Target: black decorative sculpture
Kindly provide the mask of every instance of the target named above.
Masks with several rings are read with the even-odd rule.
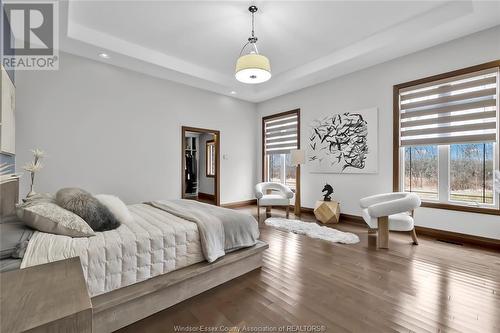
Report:
[[[322,192],[326,192],[326,194],[324,194],[324,196],[323,200],[326,201],[331,201],[331,194],[334,193],[333,187],[327,183],[326,183],[322,191]]]

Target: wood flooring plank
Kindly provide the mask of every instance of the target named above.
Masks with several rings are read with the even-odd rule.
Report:
[[[360,225],[342,222],[333,227],[340,230],[357,233],[361,243],[351,245],[330,243],[270,228],[261,223],[261,238],[271,246],[263,255],[263,267],[208,291],[127,327],[119,332],[172,332],[175,325],[228,327],[230,332],[236,332],[244,326],[274,327],[300,325],[324,325],[326,332],[500,332],[500,254],[491,250],[440,242],[425,236],[419,236],[420,246],[412,245],[411,237],[406,233],[390,233],[389,250],[377,249],[375,235],[367,235],[367,229]],[[302,213],[301,220],[314,222],[314,216]],[[238,208],[256,215],[256,206]],[[284,217],[285,213],[273,209],[273,216]]]

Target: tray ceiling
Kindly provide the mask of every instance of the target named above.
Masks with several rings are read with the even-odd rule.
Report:
[[[256,17],[256,33],[260,52],[270,58],[273,75],[270,81],[259,85],[245,85],[234,80],[234,66],[240,50],[249,35],[250,17],[247,8],[250,2],[238,1],[221,2],[193,1],[69,1],[60,4],[61,36],[60,48],[64,51],[151,75],[227,95],[234,91],[233,97],[255,102],[262,101],[438,44],[495,26],[500,24],[500,2],[452,1],[269,1],[252,2],[260,7]],[[112,57],[106,60],[97,57],[103,51]]]

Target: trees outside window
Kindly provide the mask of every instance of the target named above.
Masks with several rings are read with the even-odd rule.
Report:
[[[492,143],[483,143],[481,144],[458,144],[450,146],[450,201],[469,202],[487,204],[494,204],[493,196],[494,158],[494,148]]]
[[[437,146],[420,146],[416,147],[405,147],[405,191],[418,193],[422,199],[427,199],[438,200],[438,151]]]

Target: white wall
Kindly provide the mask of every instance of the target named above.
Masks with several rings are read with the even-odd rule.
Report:
[[[319,199],[324,182],[328,181],[335,188],[335,198],[341,201],[341,209],[343,213],[360,215],[358,200],[367,195],[392,191],[392,87],[396,84],[494,60],[500,59],[500,26],[492,29],[444,44],[379,65],[333,80],[258,104],[259,119],[263,116],[297,108],[301,108],[301,142],[307,142],[308,134],[308,124],[317,117],[330,113],[359,110],[375,106],[379,108],[379,174],[354,175],[344,174],[311,174],[306,164],[303,169],[301,181],[302,187],[302,206],[314,208],[315,201]],[[422,208],[417,211],[416,220],[417,225],[493,238],[500,239],[500,217],[496,216]],[[258,155],[257,169],[261,167],[261,148],[260,144],[261,122],[256,125],[260,134],[256,136]],[[260,181],[260,173],[256,177]]]
[[[214,139],[214,135],[205,133],[205,134],[200,135],[199,161],[199,192],[207,194],[215,194],[214,187],[215,184],[214,179],[216,178],[206,176],[206,142]]]
[[[255,127],[247,126],[256,122],[255,104],[208,92],[67,54],[61,53],[60,69],[56,71],[19,71],[16,78],[17,98],[17,170],[31,158],[29,150],[35,146],[47,151],[48,156],[44,163],[45,167],[36,181],[36,191],[41,192],[54,192],[65,186],[78,186],[95,193],[115,193],[128,203],[165,198],[181,198],[181,125],[221,130],[221,154],[227,154],[229,159],[221,159],[221,203],[247,200],[253,197],[253,187],[256,176],[255,154],[250,152],[256,152]],[[20,195],[25,195],[28,188],[27,177],[23,176]]]

